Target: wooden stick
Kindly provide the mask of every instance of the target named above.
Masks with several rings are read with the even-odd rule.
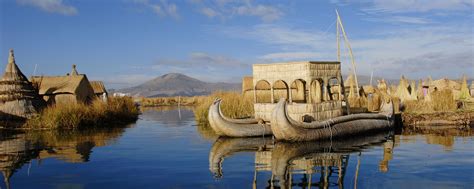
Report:
[[[345,32],[342,21],[336,8],[336,11],[338,22],[341,28],[343,36],[344,36],[345,42],[346,45],[349,50],[350,58],[351,56],[351,61],[353,69],[354,76],[357,90],[357,97],[359,97],[359,89],[357,77],[356,70],[355,61],[353,55],[352,49],[350,45],[349,41]]]

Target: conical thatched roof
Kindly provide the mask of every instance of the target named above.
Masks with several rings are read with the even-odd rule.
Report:
[[[6,67],[5,72],[0,82],[0,111],[7,114],[20,117],[27,118],[39,111],[39,109],[45,105],[44,101],[41,99],[34,89],[31,83],[27,80],[26,76],[22,73],[16,64],[14,55],[13,50],[10,50],[9,61]]]
[[[461,87],[460,93],[459,95],[459,99],[466,99],[470,98],[470,92],[468,88],[467,81],[467,80],[466,76],[463,76]]]
[[[349,91],[348,98],[352,98],[357,97],[357,93],[358,89],[356,89],[355,84],[355,80],[353,74],[350,74],[346,79],[344,83],[344,86],[349,86]]]
[[[395,96],[399,97],[402,102],[409,100],[414,100],[410,94],[408,90],[408,85],[409,87],[408,80],[403,76],[402,75],[398,86],[396,92]]]

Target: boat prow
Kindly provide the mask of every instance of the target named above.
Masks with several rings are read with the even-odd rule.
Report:
[[[291,141],[304,141],[328,139],[333,137],[337,137],[362,134],[373,131],[391,129],[393,125],[392,117],[390,113],[385,114],[373,113],[354,114],[342,116],[322,121],[315,121],[310,123],[298,122],[294,120],[289,116],[288,117],[287,103],[285,99],[281,99],[278,103],[273,111],[271,121],[272,125],[271,129],[276,139]]]
[[[217,98],[211,105],[209,109],[208,120],[209,118],[209,123],[211,127],[219,136],[238,137],[253,137],[258,136],[271,135],[272,131],[269,125],[263,123],[259,123],[259,121],[255,119],[233,119],[227,118],[223,115],[221,111],[220,104],[222,100]]]

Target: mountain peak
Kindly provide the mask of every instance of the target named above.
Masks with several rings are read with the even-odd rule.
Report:
[[[161,96],[187,96],[208,95],[214,91],[221,90],[225,90],[240,91],[240,84],[230,83],[210,83],[199,80],[180,73],[169,73],[155,78],[140,85],[133,87],[125,89],[121,89],[120,92],[129,93],[134,96],[154,97]]]
[[[171,79],[184,78],[188,78],[190,77],[180,73],[167,73],[169,74],[165,74],[159,77],[159,78],[166,79]]]

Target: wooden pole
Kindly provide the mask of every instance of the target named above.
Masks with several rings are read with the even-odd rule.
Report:
[[[340,54],[340,35],[339,31],[340,33],[339,24],[339,19],[337,19],[336,22],[336,35],[337,51],[337,61],[341,62],[339,61],[341,61]],[[337,13],[337,8],[336,11]]]
[[[352,69],[354,74],[355,82],[357,90],[357,97],[359,96],[359,92],[358,94],[359,89],[357,77],[356,70],[355,62],[351,46],[350,45],[349,41],[345,32],[342,21],[336,8],[337,20],[339,21],[337,22],[339,25],[341,29],[345,42],[346,45],[349,50],[350,58],[351,56],[351,61],[353,69]]]

